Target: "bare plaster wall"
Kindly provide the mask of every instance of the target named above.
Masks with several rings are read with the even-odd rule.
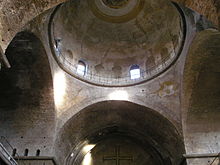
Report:
[[[191,24],[193,21],[189,19],[187,22],[188,26],[187,37],[187,41],[184,50],[182,54],[177,61],[172,67],[162,74],[153,80],[147,82],[143,84],[131,87],[121,88],[113,88],[99,87],[87,84],[79,80],[74,79],[60,68],[51,54],[49,46],[46,48],[51,66],[53,76],[57,73],[63,73],[66,80],[67,86],[64,96],[66,100],[63,104],[56,107],[57,120],[56,127],[58,133],[60,128],[73,116],[82,109],[92,104],[102,101],[109,100],[109,94],[116,90],[126,90],[129,95],[128,101],[130,101],[153,109],[158,112],[174,124],[177,129],[182,133],[181,124],[181,110],[183,110],[181,106],[180,94],[181,90],[181,84],[186,54],[188,49],[197,29],[196,24]],[[38,29],[32,30],[36,33],[41,36],[41,40],[48,46],[48,42],[47,33],[41,29],[46,29],[46,27],[38,27]],[[48,20],[43,16],[44,20]],[[47,25],[47,23],[44,24]],[[29,26],[32,27],[32,25]]]

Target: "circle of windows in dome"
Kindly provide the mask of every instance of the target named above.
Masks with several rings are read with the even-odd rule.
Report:
[[[131,66],[129,71],[130,73],[130,78],[131,80],[138,79],[141,77],[141,71],[139,65],[135,64]],[[83,76],[85,76],[86,72],[86,70],[87,66],[85,62],[81,60],[79,60],[76,71],[78,75]]]
[[[52,52],[59,65],[63,69],[68,73],[74,77],[86,82],[94,85],[109,86],[128,86],[138,84],[150,79],[154,77],[166,69],[176,58],[180,50],[183,36],[183,35],[181,30],[177,36],[177,41],[176,46],[174,46],[173,40],[165,45],[168,51],[164,53],[168,53],[169,57],[164,61],[166,54],[160,54],[160,52],[156,54],[150,50],[144,57],[148,57],[143,59],[143,54],[139,49],[134,54],[128,54],[128,56],[132,57],[134,56],[138,58],[132,59],[137,63],[132,65],[131,57],[128,62],[126,62],[127,58],[124,58],[122,53],[121,55],[121,59],[116,55],[111,52],[111,58],[108,58],[108,61],[105,60],[95,59],[99,56],[95,55],[98,53],[96,46],[100,44],[100,49],[106,43],[102,43],[96,44],[92,47],[86,47],[86,51],[91,49],[95,52],[79,52],[80,48],[78,43],[74,43],[76,49],[72,49],[72,47],[67,47],[70,45],[65,38],[59,38],[63,35],[57,32],[55,26],[60,27],[62,24],[58,25],[59,21],[58,20],[56,24],[54,17],[59,8],[56,9],[52,15],[49,26],[49,35],[51,47],[53,50]],[[96,38],[92,35],[92,37],[87,39],[84,45],[88,46],[94,42],[98,42],[100,40],[95,40]],[[69,49],[73,56],[70,58],[68,57],[68,53]],[[87,62],[80,60],[81,58],[86,59]],[[144,43],[140,48],[145,47]],[[117,62],[116,58],[121,61]],[[152,56],[152,60],[148,59]],[[115,62],[108,62],[113,60]],[[153,62],[148,62],[153,60]],[[155,65],[150,65],[152,63]],[[124,61],[123,63],[122,58]],[[102,49],[99,50],[102,51]]]

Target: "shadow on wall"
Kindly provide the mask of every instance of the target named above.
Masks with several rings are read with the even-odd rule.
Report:
[[[48,131],[54,127],[54,120],[55,116],[54,107],[52,75],[46,53],[41,42],[34,34],[25,31],[17,34],[8,47],[6,51],[7,58],[8,58],[11,65],[11,69],[2,69],[0,73],[0,120],[3,124],[0,125],[0,135],[7,137],[14,147],[19,149],[22,157],[26,146],[22,142],[36,138],[34,142],[38,143],[39,136],[43,136],[42,139],[47,139],[49,135]],[[22,144],[18,145],[15,141],[19,141],[19,137]],[[16,140],[12,138],[17,138]]]

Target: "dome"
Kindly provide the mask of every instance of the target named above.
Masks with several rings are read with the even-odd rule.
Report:
[[[120,86],[133,85],[151,79],[169,67],[174,62],[180,51],[183,39],[183,28],[181,16],[173,4],[167,0],[71,0],[58,7],[51,16],[49,28],[50,30],[49,35],[53,54],[59,65],[66,71],[74,77],[92,84],[108,86]],[[131,72],[132,66],[136,65],[136,72]],[[77,69],[79,65],[84,70]],[[135,74],[132,78],[132,74]]]

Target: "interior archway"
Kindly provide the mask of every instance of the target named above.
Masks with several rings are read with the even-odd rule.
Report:
[[[114,147],[118,147],[113,145],[109,147],[104,141],[107,140],[122,139],[127,140],[132,139],[131,141],[139,146],[150,155],[152,156],[154,164],[176,164],[180,163],[184,149],[183,140],[180,132],[165,118],[153,110],[143,106],[129,102],[123,101],[104,101],[89,106],[82,110],[68,121],[57,134],[55,154],[59,163],[68,165],[77,164],[81,164],[84,157],[89,151],[93,152],[92,149],[97,145],[105,146],[106,149],[113,150]],[[89,146],[91,147],[86,153],[82,151]],[[91,145],[95,145],[92,148]]]

